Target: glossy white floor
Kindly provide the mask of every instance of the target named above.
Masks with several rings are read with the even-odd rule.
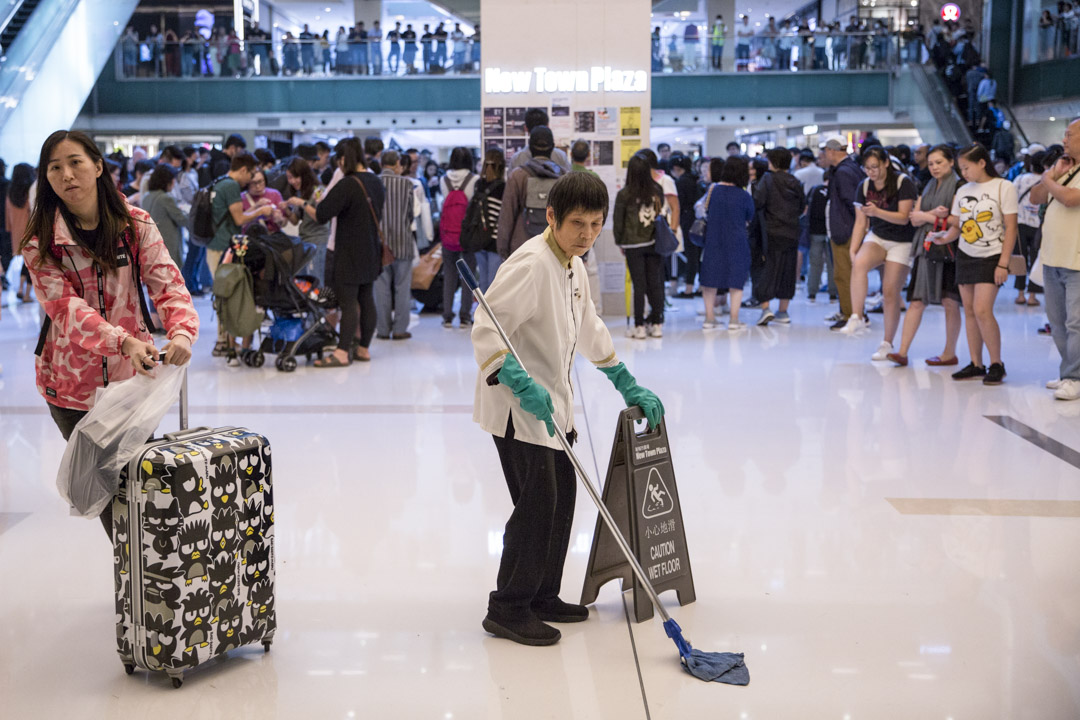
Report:
[[[564,639],[554,648],[528,649],[486,636],[480,627],[510,504],[491,441],[470,420],[475,368],[467,335],[424,316],[410,342],[375,342],[373,363],[330,371],[226,368],[201,341],[192,372],[192,424],[249,426],[267,434],[274,446],[280,628],[271,654],[249,649],[192,674],[178,692],[163,677],[126,676],[114,652],[110,554],[98,523],[69,517],[53,486],[62,442],[32,384],[37,306],[5,308],[0,328],[0,716],[7,718],[606,718],[1055,719],[1080,717],[1080,569],[1073,554],[1080,545],[1080,477],[1067,452],[1028,432],[1046,450],[984,416],[1006,416],[1066,445],[1080,449],[1080,403],[1056,402],[1041,384],[1056,373],[1057,356],[1048,337],[1036,335],[1042,309],[1015,308],[1011,289],[998,300],[1009,376],[1001,388],[954,382],[921,362],[941,349],[943,316],[931,310],[906,370],[868,361],[880,331],[853,339],[829,334],[820,320],[831,306],[795,303],[793,326],[702,334],[690,301],[677,301],[661,340],[633,341],[622,337],[622,320],[610,323],[621,359],[664,400],[696,581],[697,603],[682,607],[664,596],[693,643],[705,650],[745,651],[753,681],[745,688],[702,683],[685,674],[658,621],[629,624],[616,585],[606,585],[588,623],[562,626]],[[605,470],[621,400],[602,375],[581,363],[577,375],[582,457],[597,476]],[[581,491],[563,595],[573,601],[580,592],[596,511]]]

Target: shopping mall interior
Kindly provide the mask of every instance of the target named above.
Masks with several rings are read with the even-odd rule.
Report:
[[[0,718],[390,718],[408,720],[679,718],[878,720],[1058,720],[1080,716],[1080,570],[1066,557],[1080,535],[1080,4],[1037,0],[0,0],[0,167],[5,216],[0,248]]]

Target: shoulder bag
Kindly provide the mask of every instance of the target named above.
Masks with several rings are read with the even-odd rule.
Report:
[[[711,184],[706,195],[703,207],[705,216],[695,219],[689,230],[689,238],[692,244],[700,248],[704,248],[707,225],[707,220],[709,204],[711,197],[711,193],[716,184]]]
[[[370,211],[380,239],[381,259],[381,264],[383,268],[394,262],[395,258],[385,241],[383,235],[377,214],[375,212],[372,202],[364,184],[357,175],[350,176],[357,182],[364,196]]]

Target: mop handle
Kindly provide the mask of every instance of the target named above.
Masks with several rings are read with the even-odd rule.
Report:
[[[668,622],[671,618],[663,606],[656,592],[636,558],[631,547],[623,536],[584,467],[573,450],[562,429],[557,423],[553,423],[556,436],[597,508],[601,517],[613,536],[641,584],[664,621]],[[488,303],[471,270],[463,259],[458,259],[457,264],[458,272],[492,322],[506,347],[528,375],[528,371]]]

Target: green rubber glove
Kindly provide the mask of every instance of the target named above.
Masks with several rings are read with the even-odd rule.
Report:
[[[508,354],[497,376],[500,383],[508,387],[519,401],[521,408],[546,424],[548,435],[553,437],[555,433],[555,426],[553,416],[553,405],[550,395],[545,389],[534,382],[521,366],[512,354]]]
[[[616,367],[599,368],[611,380],[615,387],[622,395],[627,407],[638,406],[644,412],[650,429],[656,428],[663,417],[665,411],[660,399],[651,391],[638,385],[623,363],[619,363]]]

